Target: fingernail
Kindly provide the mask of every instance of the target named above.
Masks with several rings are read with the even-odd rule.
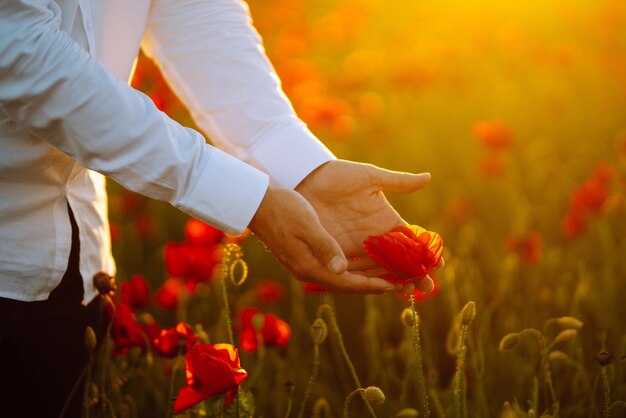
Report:
[[[343,258],[339,256],[335,256],[331,261],[329,266],[331,270],[338,274],[340,274],[344,272],[347,268],[347,261]]]

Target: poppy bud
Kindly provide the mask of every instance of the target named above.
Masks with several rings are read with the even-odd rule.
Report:
[[[102,271],[97,273],[93,277],[93,282],[94,286],[98,291],[100,295],[106,295],[113,296],[115,292],[116,288],[115,281],[114,277]]]
[[[381,389],[375,386],[370,386],[365,389],[364,392],[365,397],[368,402],[373,405],[379,405],[385,403],[385,396]]]
[[[598,364],[603,367],[608,365],[613,362],[613,357],[609,352],[605,351],[601,351],[596,357],[595,359]]]
[[[312,417],[316,418],[321,417],[326,417],[330,416],[330,410],[331,410],[330,406],[328,402],[325,398],[320,398],[318,399],[317,399],[312,408]]]
[[[520,342],[521,341],[521,337],[519,333],[510,333],[503,337],[500,342],[499,346],[499,350],[501,351],[505,351],[514,349]]]
[[[463,308],[460,314],[460,319],[461,325],[465,326],[469,326],[474,319],[476,315],[476,311],[475,302],[471,301],[470,300]]]
[[[261,313],[255,313],[257,314],[253,315],[251,320],[253,326],[257,331],[261,331],[263,329],[265,321],[265,315]]]
[[[401,315],[401,319],[403,323],[405,326],[410,328],[414,326],[414,318],[417,320],[417,324],[419,325],[419,317],[416,312],[415,317],[414,317],[413,312],[410,308],[406,308],[402,311]]]
[[[553,343],[556,344],[566,343],[572,340],[576,337],[578,331],[575,329],[567,329],[560,332],[555,339]]]
[[[313,339],[316,344],[320,344],[324,342],[326,338],[328,333],[328,329],[325,321],[321,318],[317,318],[312,324],[310,329],[311,335]]]
[[[209,343],[210,340],[208,335],[201,324],[196,324],[194,328],[194,332],[200,342]]]
[[[570,360],[570,358],[567,354],[562,351],[558,350],[553,350],[555,351],[551,351],[548,355],[549,360],[563,361],[564,362]]]
[[[97,345],[97,338],[95,333],[92,327],[91,326],[87,326],[85,330],[84,341],[85,346],[88,352],[89,351],[90,352],[94,351]]]
[[[288,394],[290,394],[294,392],[295,390],[295,383],[293,380],[289,380],[284,383],[284,385],[285,389]]]
[[[583,326],[583,322],[578,319],[574,317],[569,316],[565,316],[556,319],[557,324],[564,328],[580,330]]]
[[[405,408],[401,410],[393,417],[396,418],[417,418],[419,415],[418,411],[412,408]]]

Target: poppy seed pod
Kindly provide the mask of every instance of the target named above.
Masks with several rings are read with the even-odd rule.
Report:
[[[321,344],[326,338],[328,333],[328,329],[325,321],[321,318],[317,318],[312,324],[310,329],[311,335],[313,339],[316,344]]]
[[[293,380],[289,380],[284,383],[284,385],[286,393],[291,394],[295,391],[295,383]]]
[[[600,351],[602,352],[599,352],[595,359],[598,364],[603,367],[608,365],[613,362],[613,357],[609,352],[605,351]]]
[[[562,331],[557,335],[557,336],[554,341],[554,344],[559,344],[566,343],[572,340],[576,337],[578,331],[575,329],[567,329]]]
[[[85,330],[84,341],[85,346],[88,352],[89,351],[90,352],[94,351],[97,345],[97,338],[95,332],[91,326],[87,326]]]
[[[414,318],[417,320],[417,325],[419,325],[419,317],[416,312],[415,318],[413,312],[410,308],[406,308],[402,311],[401,315],[401,319],[404,325],[409,328],[414,326]]]
[[[100,295],[106,295],[113,296],[115,292],[116,288],[114,277],[110,275],[105,272],[100,271],[93,275],[93,283]]]
[[[381,389],[375,386],[370,386],[365,389],[364,392],[365,397],[368,402],[373,405],[379,405],[385,403],[385,396]]]
[[[475,302],[471,301],[465,305],[461,311],[460,315],[460,319],[461,325],[465,326],[469,326],[474,319],[476,315],[476,311]]]
[[[578,319],[574,317],[569,316],[565,316],[556,319],[556,323],[560,326],[564,328],[580,330],[583,326],[583,322]]]
[[[405,408],[401,410],[393,417],[396,418],[417,418],[419,415],[418,411],[412,408]]]
[[[520,342],[521,341],[521,337],[519,333],[510,333],[503,337],[500,342],[499,346],[499,350],[501,351],[505,351],[514,349]]]

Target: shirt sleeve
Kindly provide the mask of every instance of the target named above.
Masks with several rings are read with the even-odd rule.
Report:
[[[190,110],[195,121],[219,147],[269,174],[273,183],[283,187],[293,188],[314,169],[335,157],[308,129],[296,115],[289,101],[281,90],[278,78],[264,52],[260,37],[253,27],[247,5],[239,0],[153,0],[142,46],[147,55],[153,57],[176,92]]]
[[[263,198],[269,181],[266,174],[207,144],[201,134],[181,126],[159,111],[146,96],[133,89],[109,72],[99,61],[88,54],[60,29],[60,10],[54,1],[3,0],[0,4],[0,110],[35,135],[43,139],[87,168],[100,172],[113,178],[125,187],[156,199],[168,201],[185,212],[230,233],[238,233],[245,229]]]

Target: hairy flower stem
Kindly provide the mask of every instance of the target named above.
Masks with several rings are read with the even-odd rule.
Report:
[[[355,384],[358,388],[362,388],[360,380],[345,347],[342,334],[337,323],[335,313],[332,306],[324,304],[318,310],[318,316],[321,317],[325,313],[326,313],[332,329],[337,336],[339,344],[340,350],[349,369]],[[361,391],[361,395],[366,405],[368,410],[372,417],[376,418],[376,415],[372,407]]]
[[[551,371],[549,361],[547,354],[547,349],[545,339],[542,333],[536,329],[532,328],[522,330],[521,334],[525,334],[532,335],[538,343],[540,355],[540,381],[544,381],[548,389],[550,399],[547,400],[551,408],[551,415],[555,417],[559,416],[559,403],[557,398],[555,389],[553,384]]]
[[[428,401],[428,397],[423,369],[419,333],[419,323],[413,295],[410,295],[409,300],[410,300],[411,310],[413,317],[413,346],[415,357],[415,364],[417,375],[422,406],[424,417],[429,417],[430,413]]]
[[[182,349],[177,356],[172,370],[170,378],[169,393],[167,400],[168,400],[168,409],[167,407],[165,418],[170,417],[173,409],[169,403],[172,399],[174,394],[174,386],[178,369],[180,368],[181,360],[184,356],[182,354]]]
[[[312,369],[310,378],[307,385],[302,403],[297,418],[303,418],[306,408],[308,402],[311,396],[313,388],[316,382],[319,370],[320,359],[319,348],[319,344],[315,342],[314,347],[314,353]]]
[[[293,406],[293,395],[291,392],[288,396],[287,402],[287,406],[284,418],[289,418],[291,414]]]
[[[362,388],[358,388],[349,394],[346,398],[344,404],[343,414],[343,418],[349,418],[349,405],[353,397],[358,393],[360,393],[363,397],[365,399],[363,394],[365,390]]]
[[[466,352],[465,341],[467,330],[467,326],[461,324],[461,329],[459,343],[457,350],[457,354],[456,369],[454,387],[455,411],[455,418],[461,418],[464,414],[464,403],[462,399],[464,394],[465,382],[465,354]]]
[[[103,337],[102,352],[102,363],[100,369],[102,370],[101,375],[100,388],[99,393],[104,394],[106,391],[106,374],[111,356],[111,354],[109,351],[109,345],[110,335],[112,327],[116,312],[115,304],[112,299],[108,295],[104,295],[105,308],[106,310],[106,305],[110,305],[112,310],[111,318],[107,326],[106,332]]]
[[[601,369],[601,377],[603,393],[604,397],[603,412],[603,418],[610,418],[610,387],[608,377],[606,370],[606,367],[602,366]]]
[[[64,418],[70,403],[71,399],[75,396],[77,391],[80,386],[81,383],[85,377],[87,373],[87,369],[90,365],[88,364],[83,370],[77,379],[68,397],[67,397],[61,412],[59,416],[59,418]]]
[[[226,282],[226,278],[230,271],[230,267],[223,269],[224,273],[221,281],[222,295],[224,305],[224,309],[226,321],[226,325],[228,338],[229,343],[234,346],[234,340],[231,317],[231,312],[228,297],[228,292]],[[241,388],[239,386],[237,389],[237,395],[234,400],[235,403],[236,417],[239,418],[240,414],[240,404],[239,400],[241,392]]]
[[[93,351],[90,350],[88,363],[86,367],[86,371],[85,384],[83,395],[83,415],[85,418],[89,418],[89,412],[90,408],[88,404],[88,401],[90,386],[93,363],[94,358]]]

